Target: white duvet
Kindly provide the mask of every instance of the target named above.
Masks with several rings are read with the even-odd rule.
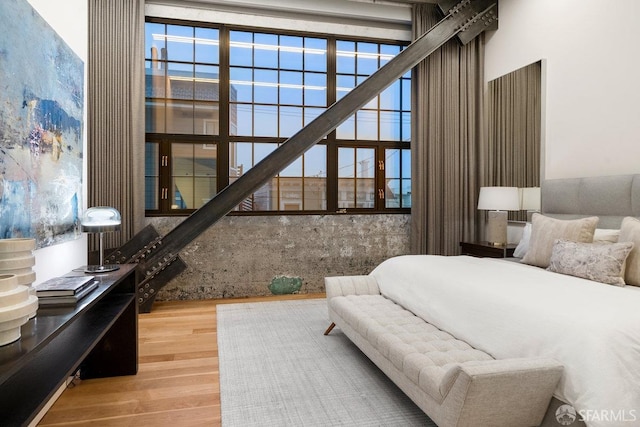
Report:
[[[640,426],[640,287],[618,287],[550,272],[540,268],[502,260],[461,256],[446,257],[442,256],[416,255],[392,258],[382,263],[371,274],[377,279],[382,294],[425,320],[499,359],[517,357],[551,357],[564,364],[564,373],[554,396],[573,406],[590,426]]]

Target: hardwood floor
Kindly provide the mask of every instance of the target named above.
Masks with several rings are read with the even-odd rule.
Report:
[[[229,303],[267,301],[277,299],[295,299],[324,298],[324,294],[302,294],[282,296],[216,300],[156,302],[150,313],[139,314],[139,369],[137,375],[133,376],[77,381],[66,389],[40,422],[39,426],[164,426],[178,427],[187,426],[221,426],[218,354],[216,328],[216,305]]]

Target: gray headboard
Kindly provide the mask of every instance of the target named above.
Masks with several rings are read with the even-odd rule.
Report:
[[[597,228],[619,228],[623,218],[627,216],[640,217],[640,174],[627,175],[544,180],[541,186],[541,198],[542,213],[549,216],[562,219],[572,219],[589,216],[596,216],[600,218]]]

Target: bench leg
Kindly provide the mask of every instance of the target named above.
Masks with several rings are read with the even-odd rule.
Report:
[[[335,323],[332,322],[324,333],[325,336],[329,334],[333,329],[336,326]]]

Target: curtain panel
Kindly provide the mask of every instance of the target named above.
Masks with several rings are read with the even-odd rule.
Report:
[[[411,251],[416,254],[429,254],[452,255],[459,254],[459,241],[477,240],[477,194],[479,190],[478,155],[483,138],[484,35],[482,34],[463,47],[457,40],[451,40],[415,67],[412,76],[412,184]],[[440,16],[433,4],[422,4],[413,6],[413,39],[419,37],[440,20]]]
[[[105,248],[118,248],[142,228],[144,220],[144,32],[144,0],[89,0],[88,108],[87,132],[88,138],[88,206],[112,206],[120,211],[122,218],[121,232],[104,234]],[[97,239],[91,237],[88,250],[93,251],[98,248]]]

